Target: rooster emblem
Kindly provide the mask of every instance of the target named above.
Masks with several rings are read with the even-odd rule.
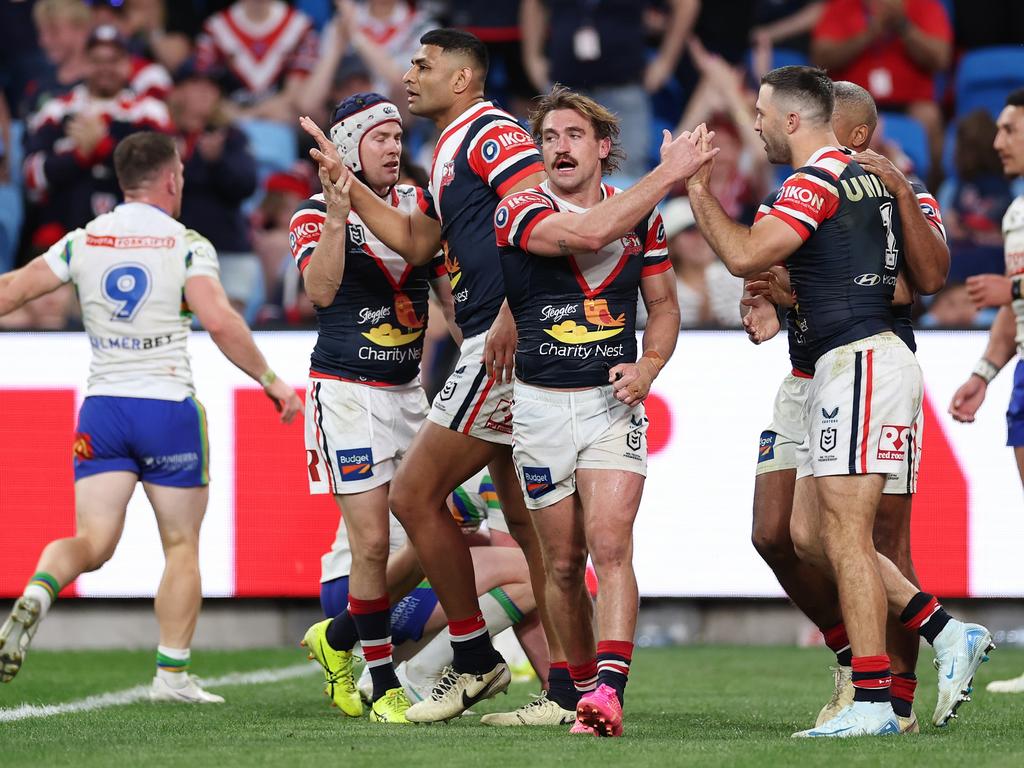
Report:
[[[417,317],[412,300],[405,294],[400,292],[396,293],[394,302],[396,319],[405,327],[409,329],[418,329],[424,327],[424,318]]]
[[[443,242],[444,264],[446,272],[448,273],[453,290],[462,277],[460,264],[457,257],[451,256],[447,242]]]
[[[625,325],[625,313],[621,314],[617,317],[613,316],[609,310],[607,300],[603,299],[586,299],[584,302],[584,310],[586,319],[600,329],[607,327],[621,327]]]

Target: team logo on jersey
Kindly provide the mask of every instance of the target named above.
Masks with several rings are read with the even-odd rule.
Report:
[[[758,460],[758,464],[774,459],[774,450],[777,437],[777,433],[770,430],[766,430],[761,433],[759,441]]]
[[[507,434],[512,434],[512,422],[511,401],[503,398],[499,400],[497,405],[488,417],[485,423],[486,428]]]
[[[449,278],[451,285],[453,291],[462,278],[461,267],[457,258],[451,254],[447,241],[442,242],[444,257],[444,266]]]
[[[907,447],[910,437],[910,426],[883,425],[878,444],[877,456],[878,460],[893,461],[903,461],[906,456]]]
[[[555,486],[552,480],[551,470],[546,467],[537,467],[523,466],[524,483],[527,495],[532,499],[537,499],[554,490]]]
[[[835,448],[837,439],[837,431],[835,427],[823,429],[821,431],[819,441],[819,445],[822,451],[829,453]]]
[[[453,182],[455,175],[455,161],[451,160],[444,163],[442,167],[441,184],[442,187],[446,187]]]
[[[91,441],[91,435],[87,433],[76,433],[73,444],[73,453],[76,460],[84,461],[89,460],[94,458],[94,453]]]
[[[587,325],[568,318],[544,330],[548,335],[565,344],[581,344],[605,340],[620,334],[624,329],[626,322],[626,313],[612,314],[606,299],[584,299],[583,304],[584,319],[597,328],[591,328]]]
[[[363,227],[357,224],[347,224],[347,236],[354,246],[361,248],[365,243],[365,235]]]
[[[827,424],[833,424],[838,423],[839,406],[829,411],[823,407],[821,410],[822,418],[822,423]]]
[[[626,258],[637,256],[643,252],[643,247],[639,237],[636,233],[630,232],[620,239],[623,249],[622,256]]]
[[[347,450],[340,450],[336,452],[338,466],[341,472],[341,481],[348,482],[367,479],[373,476],[372,468],[374,463],[371,448],[359,448]]]

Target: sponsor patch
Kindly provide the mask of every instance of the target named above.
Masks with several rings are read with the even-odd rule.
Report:
[[[835,448],[837,440],[837,432],[836,428],[821,429],[819,441],[819,445],[822,451],[829,453]]]
[[[499,400],[497,405],[487,419],[486,423],[486,427],[493,430],[507,434],[512,434],[512,414],[511,409],[512,401],[504,398]]]
[[[494,161],[500,152],[500,146],[497,141],[492,139],[484,142],[481,152],[484,160],[490,163]]]
[[[769,461],[774,460],[774,450],[777,438],[777,433],[771,430],[767,430],[762,432],[759,439],[758,464]]]
[[[536,467],[524,466],[523,470],[524,482],[527,495],[533,499],[537,499],[543,496],[555,488],[552,478],[550,469],[546,467]]]
[[[838,406],[830,411],[824,408],[821,409],[822,419],[822,423],[827,424],[834,424],[838,422],[839,407]]]
[[[345,482],[363,480],[373,477],[373,463],[372,449],[368,447],[354,449],[340,450],[336,452],[338,466],[341,472],[341,480]]]
[[[910,435],[910,426],[883,425],[881,431],[878,447],[877,456],[878,460],[895,461],[901,461],[905,459]]]
[[[75,458],[82,461],[89,460],[94,458],[94,453],[91,441],[91,435],[87,433],[76,433],[73,444],[73,453]]]
[[[638,417],[630,415],[630,429],[627,434],[626,439],[626,443],[628,448],[633,451],[639,451],[642,447],[644,435],[647,427],[648,421],[647,417]]]

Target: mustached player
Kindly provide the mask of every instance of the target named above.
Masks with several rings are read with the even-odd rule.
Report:
[[[184,179],[183,166],[172,138],[147,131],[123,139],[114,150],[114,167],[126,202],[65,236],[46,253],[19,270],[0,276],[0,316],[71,281],[75,286],[93,351],[86,396],[80,411],[74,448],[76,535],[48,543],[31,580],[0,631],[0,681],[9,682],[20,668],[31,639],[61,589],[83,573],[97,569],[112,556],[122,532],[129,500],[140,480],[155,513],[166,560],[155,604],[160,633],[156,672],[149,695],[153,700],[204,703],[224,700],[203,690],[189,673],[190,644],[200,609],[199,534],[208,499],[208,446],[205,411],[196,397],[186,345],[192,310],[228,359],[261,384],[288,423],[301,411],[301,402],[291,387],[276,377],[257,348],[243,319],[232,309],[219,282],[216,252],[204,237],[178,223]]]

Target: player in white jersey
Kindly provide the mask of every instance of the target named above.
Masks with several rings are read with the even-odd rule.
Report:
[[[1006,276],[982,275],[968,278],[968,292],[978,306],[998,306],[999,310],[990,330],[990,339],[983,356],[976,364],[969,378],[954,394],[948,411],[957,421],[971,423],[985,398],[988,384],[1016,355],[1019,359],[1014,372],[1013,388],[1007,414],[1007,444],[1013,448],[1021,480],[1024,485],[1024,356],[1024,290],[1024,194],[1015,199],[1005,213],[1002,222],[1005,253]],[[1012,177],[1024,177],[1024,89],[1019,89],[1009,95],[1005,106],[998,118],[994,146],[1002,162],[1004,173]],[[1024,693],[1024,675],[1009,680],[993,681],[986,689],[993,692]]]
[[[277,378],[254,343],[245,321],[231,308],[219,282],[216,252],[206,239],[178,223],[184,169],[172,138],[159,133],[137,133],[123,140],[115,150],[114,165],[126,202],[63,238],[47,252],[20,270],[0,276],[0,316],[71,281],[76,286],[93,354],[86,397],[81,408],[74,447],[76,518],[76,535],[51,542],[42,553],[32,579],[0,631],[0,681],[9,682],[19,670],[32,637],[61,588],[85,572],[97,569],[111,557],[121,536],[129,500],[141,480],[155,513],[167,563],[154,603],[160,631],[157,666],[149,697],[160,701],[220,702],[224,699],[201,689],[189,672],[189,647],[202,601],[197,541],[208,498],[208,447],[205,413],[195,394],[186,345],[192,309],[224,355],[261,385],[288,423],[303,407],[293,388]]]

